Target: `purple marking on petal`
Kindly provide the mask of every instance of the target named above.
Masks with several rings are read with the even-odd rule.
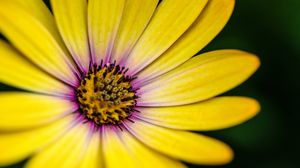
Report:
[[[123,126],[131,135],[135,136],[134,130],[133,132],[129,125],[131,124],[135,124],[136,123],[132,123],[128,121],[124,121],[126,122],[123,122]],[[134,121],[139,120],[138,118],[133,116],[132,118],[134,119],[132,120],[136,120]]]
[[[99,126],[95,124],[94,123],[94,122],[87,120],[87,118],[78,111],[75,111],[74,113],[75,117],[75,121],[73,121],[77,124],[87,124],[91,131],[95,132],[99,130],[100,128],[101,130],[101,126]]]
[[[145,116],[142,112],[140,113],[135,113],[133,117],[136,119],[134,120],[137,120],[151,124],[156,125],[156,120],[153,119],[148,117],[149,116]],[[146,108],[148,107],[143,107]],[[140,109],[139,107],[138,109]]]
[[[138,80],[139,78],[137,78],[136,80],[134,80],[131,82],[131,85],[133,88],[142,88],[144,85],[148,84],[148,83],[140,83],[139,80]],[[149,83],[151,83],[149,82]]]
[[[75,90],[70,88],[70,89],[67,93],[53,92],[50,94],[44,94],[46,95],[58,97],[62,99],[68,100],[72,102],[76,102],[76,98],[77,100]]]
[[[71,49],[69,49],[69,50],[71,54],[71,56],[74,61],[76,65],[75,64],[76,68],[74,69],[77,69],[81,72],[78,74],[84,73],[86,71],[87,67],[83,67],[85,66],[81,63],[80,58],[80,56],[75,53],[77,52]]]
[[[131,84],[133,85],[131,86],[140,87],[142,86],[140,81],[142,81],[138,79],[133,81],[132,82]]]
[[[136,68],[131,68],[129,71],[129,73],[135,76],[135,75],[139,75],[137,74],[144,69],[148,64],[143,63],[145,64],[140,64],[136,66],[134,67]],[[127,67],[129,63],[127,61],[126,63]]]
[[[79,104],[77,102],[73,102],[73,106],[71,111],[74,112],[78,110],[79,108]]]
[[[92,64],[92,65],[96,63],[97,63],[97,59],[95,51],[95,46],[93,42],[92,41],[91,33],[92,34],[89,30],[89,38],[90,36],[89,40],[89,44],[90,48],[89,47],[90,53],[90,59],[92,60],[90,60]]]
[[[88,40],[88,44],[89,48],[88,47],[89,51],[89,58],[90,58],[89,62],[93,64],[91,65],[95,64],[96,60],[95,62],[94,52],[92,55],[92,50],[93,52],[92,47],[91,42],[92,44],[91,40]],[[89,67],[86,67],[87,69],[88,72]],[[87,33],[90,34],[90,31]]]
[[[142,107],[157,106],[161,106],[161,104],[156,102],[151,102],[153,103],[149,102],[143,102],[143,100],[142,100],[136,103],[137,108],[138,107]]]
[[[55,120],[63,118],[71,114],[72,116],[72,113],[76,112],[79,107],[77,103],[74,103],[70,109],[66,111],[61,114],[56,116],[57,117],[53,117],[51,121],[57,121]]]
[[[81,73],[79,74],[86,73],[88,72],[88,67],[85,67],[82,62],[78,59],[78,56],[72,56],[74,57],[74,61],[75,61]]]
[[[144,116],[143,115],[142,113],[137,113],[139,114],[134,114],[134,116],[132,118],[136,119],[134,120],[140,119]]]
[[[130,48],[126,49],[124,52],[123,50],[123,54],[120,55],[122,56],[120,56],[118,61],[117,59],[118,63],[117,61],[118,64],[123,66],[127,66],[126,63],[128,56],[130,53],[132,49],[133,48]],[[128,68],[130,68],[129,66]]]
[[[74,114],[77,122],[78,121],[84,121],[85,118],[79,111],[75,111]]]
[[[76,85],[77,81],[77,79],[71,79],[71,78],[71,77],[67,77],[62,74],[58,73],[51,72],[44,70],[46,69],[41,68],[40,69],[48,75],[58,80],[64,84],[65,84],[70,87],[74,87]],[[72,78],[74,77],[76,77],[76,73],[72,70],[71,71],[73,74]]]
[[[77,94],[75,90],[76,89],[73,89],[69,92],[68,97],[69,95],[71,99],[69,100],[76,100],[77,98],[76,94]]]
[[[111,63],[111,61],[113,62],[114,60],[111,60],[111,59],[112,51],[114,43],[114,40],[111,40],[109,43],[109,44],[106,50],[106,54],[103,59],[104,59],[104,63]]]
[[[148,118],[146,118],[143,116],[143,113],[139,113],[134,115],[133,117],[135,120],[144,121],[144,122],[150,122],[148,121]],[[146,120],[145,120],[146,119]]]
[[[133,122],[134,124],[135,120],[136,120],[136,118],[135,115],[137,115],[140,114],[138,112],[132,112],[131,115],[128,118],[127,120],[122,121],[126,123],[126,122],[131,122],[132,123]],[[128,119],[130,119],[128,120]]]
[[[108,131],[116,131],[117,130],[114,126],[110,125],[102,125],[101,127],[101,131],[103,134]]]
[[[121,60],[118,61],[117,59],[117,64],[123,67],[125,67],[125,61],[121,59]],[[129,67],[128,66],[128,68],[129,68]]]
[[[86,123],[88,124],[89,130],[92,138],[93,134],[94,133],[99,131],[99,125],[98,127],[95,123],[91,122]]]
[[[148,82],[141,83],[137,81],[136,80],[133,84],[132,82],[132,86],[138,86],[140,88],[137,93],[139,95],[141,95],[152,91],[153,90],[154,90],[160,87],[162,83],[163,82],[159,82],[158,84],[159,79],[155,78],[152,79],[147,81]],[[171,77],[173,78],[168,78],[168,80],[165,80],[165,84],[166,83],[171,79],[177,77],[175,76]],[[154,83],[155,82],[157,83]]]
[[[77,80],[74,81],[70,80],[68,80],[72,83],[69,83],[73,86],[77,84],[80,76],[80,72],[77,70],[76,65],[74,66],[70,61],[70,60],[65,61],[67,62],[68,67],[72,72],[74,76],[75,76]]]
[[[49,92],[41,92],[37,91],[37,93],[39,93],[43,95],[50,96],[52,96],[60,98],[65,100],[69,100],[72,101],[74,97],[71,92],[71,89],[69,93],[62,93],[58,91],[52,91],[51,93]]]
[[[152,76],[148,76],[143,78],[139,78],[136,80],[135,80],[133,84],[134,86],[137,85],[140,87],[141,87],[150,83],[155,79],[161,75],[157,76],[150,75]],[[138,77],[138,74],[137,75]]]
[[[136,91],[136,95],[140,97],[144,96],[143,95],[144,93],[145,95],[146,91],[144,91],[141,89],[140,89]]]
[[[80,117],[79,113],[73,113],[74,117],[74,120],[72,122],[73,126],[71,127],[74,127],[79,124],[82,124],[82,119]]]

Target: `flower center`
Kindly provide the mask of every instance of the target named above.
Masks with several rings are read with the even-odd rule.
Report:
[[[135,92],[132,88],[130,83],[133,79],[130,77],[125,75],[126,71],[125,68],[120,68],[120,66],[113,64],[108,64],[110,65],[98,66],[94,65],[81,81],[80,86],[76,89],[77,95],[77,99],[80,105],[80,112],[84,115],[86,119],[93,122],[98,125],[109,124],[120,124],[123,120],[128,118],[136,104],[136,97]]]

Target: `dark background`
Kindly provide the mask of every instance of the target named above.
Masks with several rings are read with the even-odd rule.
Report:
[[[256,74],[245,83],[237,88],[225,94],[228,95],[241,95],[253,97],[260,101],[262,109],[259,115],[244,124],[226,130],[204,133],[220,139],[231,145],[235,152],[235,159],[231,164],[218,167],[227,168],[295,168],[300,167],[300,138],[299,134],[300,112],[299,108],[300,82],[300,0],[237,0],[234,13],[230,21],[220,35],[201,52],[219,49],[228,49],[232,48],[245,50],[256,54],[260,57],[262,65]],[[0,84],[0,90],[10,90],[10,87]],[[22,167],[22,163],[11,166],[8,168],[18,168]],[[197,166],[189,165],[193,168],[199,167],[206,168],[205,166]]]

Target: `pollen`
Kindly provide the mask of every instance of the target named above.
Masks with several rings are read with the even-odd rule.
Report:
[[[93,122],[98,125],[111,124],[115,125],[120,124],[123,120],[128,118],[134,110],[136,103],[136,99],[137,97],[130,83],[134,79],[130,77],[125,75],[127,70],[126,69],[114,64],[104,65],[98,66],[94,65],[84,77],[81,81],[80,86],[76,89],[77,95],[77,99],[80,105],[80,112],[84,115],[86,119]]]

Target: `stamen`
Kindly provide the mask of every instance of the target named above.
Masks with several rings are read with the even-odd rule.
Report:
[[[136,104],[136,99],[137,97],[130,83],[134,78],[125,75],[128,69],[121,67],[114,62],[113,64],[105,64],[104,66],[102,60],[99,66],[95,65],[91,66],[89,72],[85,75],[76,91],[77,93],[77,99],[80,105],[80,112],[85,116],[88,121],[93,121],[97,125],[110,124],[119,125],[125,119],[132,121],[128,118],[132,112],[136,111],[134,108]]]

